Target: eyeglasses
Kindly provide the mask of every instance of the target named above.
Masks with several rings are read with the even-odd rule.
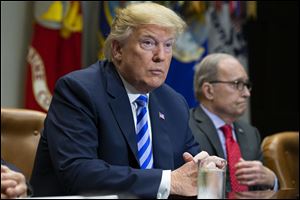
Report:
[[[211,81],[208,83],[214,84],[218,83],[231,84],[236,89],[239,91],[243,91],[245,87],[246,86],[248,90],[249,91],[251,91],[252,87],[252,86],[251,82],[247,81],[249,82],[244,82],[239,80],[233,81],[226,81],[214,80],[216,81]]]

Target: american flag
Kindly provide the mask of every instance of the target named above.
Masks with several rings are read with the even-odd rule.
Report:
[[[163,119],[164,121],[165,119],[165,117],[163,113],[159,112],[159,118]]]

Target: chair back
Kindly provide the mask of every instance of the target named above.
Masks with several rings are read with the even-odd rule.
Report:
[[[265,137],[262,143],[262,150],[264,158],[264,164],[269,168],[275,172],[279,180],[280,185],[280,189],[287,189],[294,188],[299,190],[299,132],[281,132]]]
[[[38,144],[40,137],[40,133],[43,127],[43,123],[47,113],[25,109],[1,108],[1,158],[7,162],[15,165],[25,176],[27,180],[30,180],[31,175],[34,161]]]

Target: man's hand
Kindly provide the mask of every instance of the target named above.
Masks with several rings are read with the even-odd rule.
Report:
[[[1,165],[1,198],[9,198],[26,197],[27,195],[27,187],[25,178],[23,174],[14,171],[5,166]]]
[[[193,156],[186,152],[183,154],[183,158],[187,162],[179,168],[171,172],[171,187],[170,194],[174,195],[191,196],[196,196],[197,194],[197,185],[198,167],[197,163],[193,160]]]
[[[250,186],[257,185],[265,185],[269,186],[273,188],[276,175],[271,170],[264,166],[263,165],[260,161],[246,161],[242,159],[240,159],[240,161],[235,165],[236,169],[237,169],[235,174],[237,178],[238,181],[242,184]]]
[[[196,196],[197,194],[197,188],[198,166],[198,162],[204,159],[208,159],[212,162],[219,168],[223,168],[224,163],[224,159],[214,156],[209,156],[207,152],[203,151],[199,153],[194,157],[190,154],[186,152],[183,154],[183,158],[186,163],[184,165],[177,169],[171,172],[171,189],[170,194],[174,195],[191,196]],[[225,164],[226,166],[226,161]]]

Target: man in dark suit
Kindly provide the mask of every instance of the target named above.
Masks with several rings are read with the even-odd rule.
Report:
[[[261,142],[260,134],[256,128],[237,119],[245,112],[247,105],[247,100],[250,96],[251,86],[244,68],[237,59],[227,54],[216,53],[209,55],[200,62],[196,67],[194,78],[194,82],[195,94],[200,103],[199,107],[190,109],[190,126],[195,138],[199,143],[202,150],[206,151],[211,155],[216,155],[223,158],[227,158],[228,162],[227,173],[227,191],[231,191],[232,178],[240,184],[236,190],[243,190],[238,188],[251,189],[278,188],[275,174],[269,169],[262,164],[263,157],[260,146]],[[234,145],[235,149],[234,157],[240,152],[239,158],[235,158],[238,162],[231,164],[228,158],[228,154]],[[223,126],[227,124],[232,130],[232,138],[227,138],[225,131],[223,134]],[[230,174],[230,170],[234,173],[235,175]]]
[[[203,152],[199,153],[200,148],[195,141],[188,124],[189,110],[184,98],[164,84],[170,64],[175,37],[183,30],[185,23],[173,11],[155,3],[132,4],[118,12],[111,27],[111,32],[106,41],[104,50],[107,60],[98,62],[87,68],[66,75],[57,82],[52,101],[47,116],[43,133],[38,148],[31,181],[36,196],[84,194],[125,193],[143,198],[167,198],[170,194],[192,196],[197,195],[197,161],[209,156]]]

